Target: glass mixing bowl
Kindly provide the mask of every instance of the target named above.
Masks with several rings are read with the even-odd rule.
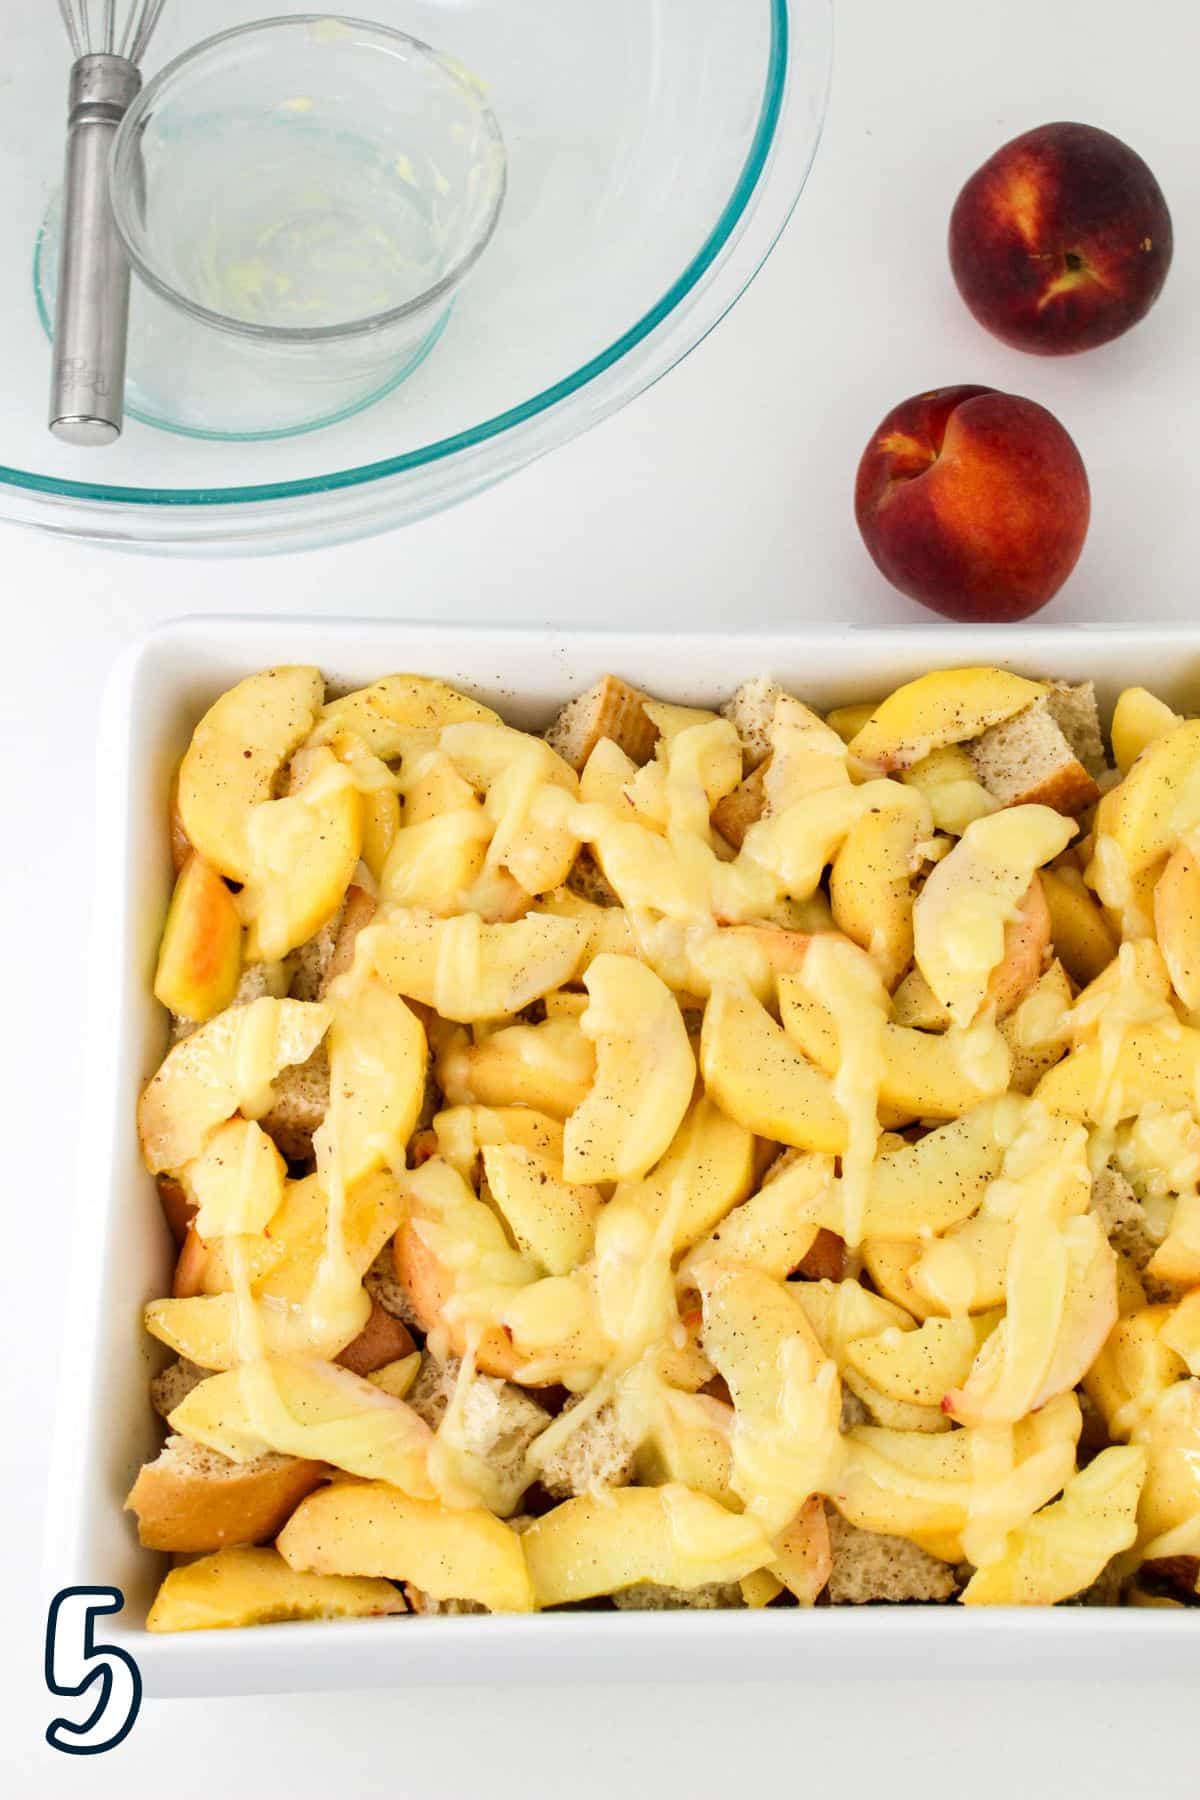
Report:
[[[98,543],[192,553],[292,549],[381,531],[451,504],[509,474],[617,409],[665,373],[700,341],[747,286],[778,237],[805,183],[824,118],[830,59],[829,0],[513,0],[407,0],[391,22],[474,73],[499,124],[508,150],[508,191],[494,238],[453,310],[435,352],[383,399],[324,429],[266,441],[231,442],[174,434],[131,419],[121,442],[103,451],[74,450],[51,439],[44,425],[49,356],[29,267],[60,181],[68,54],[51,10],[23,10],[10,51],[23,72],[0,121],[0,200],[8,227],[0,262],[0,318],[8,355],[0,466],[0,516]],[[147,77],[207,35],[253,22],[259,0],[168,0]]]

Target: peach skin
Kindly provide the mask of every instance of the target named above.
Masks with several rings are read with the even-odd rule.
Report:
[[[964,185],[952,210],[948,251],[954,279],[970,311],[985,328],[1013,347],[1046,356],[1087,350],[1116,338],[1145,316],[1159,295],[1172,261],[1172,220],[1159,184],[1143,160],[1121,140],[1088,125],[1060,121],[1027,132],[1001,147]]]
[[[854,512],[867,549],[886,578],[900,590],[935,611],[957,620],[1014,621],[1028,616],[1048,602],[1071,573],[1083,548],[1091,512],[1086,468],[1072,439],[1051,413],[1030,400],[978,386],[956,386],[917,395],[896,405],[874,432],[858,467]]]

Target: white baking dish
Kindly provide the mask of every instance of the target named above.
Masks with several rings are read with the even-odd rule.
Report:
[[[476,692],[521,726],[542,726],[560,701],[611,669],[671,700],[713,705],[743,677],[768,672],[820,707],[869,698],[931,667],[992,661],[1029,673],[1096,679],[1104,702],[1136,680],[1195,712],[1200,705],[1200,634],[1181,627],[971,629],[935,624],[896,631],[806,627],[791,634],[633,634],[223,617],[185,620],[148,636],[120,659],[109,681],[98,753],[100,854],[95,887],[91,1001],[73,1279],[66,1315],[46,1572],[49,1591],[82,1581],[117,1585],[127,1595],[124,1614],[101,1634],[133,1651],[150,1695],[173,1696],[400,1685],[422,1682],[889,1676],[895,1672],[1009,1674],[1177,1671],[1200,1654],[1200,1612],[1071,1609],[970,1611],[951,1607],[669,1614],[601,1613],[284,1625],[233,1632],[151,1636],[141,1626],[164,1560],[140,1550],[122,1498],[160,1436],[145,1390],[159,1353],[139,1329],[142,1303],[168,1290],[172,1251],[151,1180],[142,1168],[133,1124],[137,1091],[164,1051],[165,1022],[149,990],[170,877],[165,825],[169,777],[196,720],[218,692],[249,671],[281,661],[319,664],[332,684],[351,687],[396,669],[435,673]]]

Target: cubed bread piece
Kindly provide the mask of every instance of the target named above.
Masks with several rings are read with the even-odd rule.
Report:
[[[364,1285],[372,1300],[386,1312],[410,1328],[420,1325],[409,1294],[396,1275],[392,1241],[388,1241],[364,1276]]]
[[[150,1398],[155,1411],[165,1419],[199,1383],[208,1378],[210,1372],[185,1358],[180,1357],[170,1364],[150,1381]]]
[[[721,714],[735,726],[742,748],[744,764],[748,774],[766,760],[772,749],[771,730],[776,703],[786,692],[780,685],[765,676],[741,684],[721,709]]]
[[[1200,1598],[1200,1556],[1185,1553],[1169,1557],[1151,1559],[1143,1563],[1138,1573],[1138,1585],[1148,1593],[1174,1599],[1194,1605]]]
[[[510,1498],[523,1492],[531,1480],[525,1462],[531,1442],[551,1423],[551,1415],[518,1386],[498,1378],[479,1374],[473,1377],[464,1396],[461,1414],[461,1441],[466,1453],[484,1462],[500,1487]],[[406,1402],[436,1432],[441,1425],[458,1384],[461,1362],[454,1357],[441,1362],[427,1351]]]
[[[1091,1210],[1098,1218],[1114,1249],[1125,1255],[1139,1272],[1143,1271],[1159,1245],[1150,1231],[1144,1208],[1133,1187],[1117,1169],[1107,1165],[1093,1178]]]
[[[142,1547],[171,1551],[213,1551],[229,1545],[266,1543],[277,1535],[302,1499],[318,1485],[326,1472],[323,1463],[269,1453],[240,1464],[180,1436],[170,1436],[156,1460],[143,1466],[125,1504],[136,1515]]]
[[[581,771],[597,743],[604,738],[612,740],[637,765],[645,764],[653,753],[660,732],[644,711],[645,695],[612,674],[603,677],[594,686],[565,705],[545,734],[546,742],[576,771]]]
[[[325,1048],[321,1045],[305,1063],[284,1068],[273,1083],[274,1104],[258,1122],[289,1163],[307,1162],[313,1155],[313,1136],[323,1121],[328,1107],[330,1077],[328,1057]]]
[[[262,997],[283,998],[288,990],[288,972],[284,964],[275,961],[245,965],[229,1007],[242,1007]],[[194,1021],[178,1017],[172,1017],[170,1042],[172,1046],[189,1036],[198,1028]]]
[[[906,1538],[860,1530],[830,1507],[828,1511],[833,1566],[826,1592],[831,1604],[863,1604],[877,1602],[942,1602],[952,1599],[961,1585],[956,1567],[937,1559]]]
[[[736,1583],[711,1583],[687,1590],[644,1581],[612,1595],[615,1606],[620,1610],[647,1611],[738,1609],[745,1604],[740,1586]]]
[[[840,1428],[843,1433],[849,1432],[859,1426],[873,1423],[873,1417],[863,1401],[842,1382]]]
[[[769,762],[769,755],[729,794],[720,800],[714,808],[711,817],[714,828],[735,850],[740,850],[750,826],[763,816],[765,805],[765,777]]]
[[[1093,681],[1077,684],[1052,682],[1047,691],[1046,704],[1055,722],[1066,738],[1074,754],[1092,777],[1098,780],[1109,769]]]
[[[602,872],[592,852],[584,847],[577,854],[567,877],[566,886],[573,894],[596,905],[608,907],[621,905],[619,897]]]
[[[263,962],[246,965],[243,969],[231,1006],[245,1006],[262,997],[282,998],[287,994],[288,972],[284,964],[275,962]]]
[[[314,1002],[320,999],[327,983],[346,909],[344,900],[335,915],[310,939],[295,950],[288,959],[291,975],[288,992],[291,998],[307,1002]]]
[[[1051,712],[1049,698],[1044,696],[1016,715],[995,726],[966,746],[979,782],[1003,806],[1042,804],[1072,817],[1099,800],[1099,787],[1077,755]]]
[[[1061,1603],[1073,1606],[1096,1607],[1115,1607],[1120,1606],[1125,1577],[1122,1571],[1123,1558],[1116,1557],[1106,1564],[1094,1582]]]
[[[363,1378],[391,1362],[412,1354],[415,1348],[414,1340],[403,1322],[372,1297],[372,1308],[366,1324],[356,1338],[337,1356],[336,1362]]]
[[[487,1614],[490,1610],[480,1603],[468,1600],[453,1599],[439,1600],[428,1594],[412,1583],[404,1582],[402,1591],[412,1614],[420,1616],[461,1616]]]
[[[620,1423],[616,1407],[609,1401],[588,1417],[542,1465],[540,1477],[542,1486],[555,1498],[569,1498],[598,1489],[625,1486],[633,1479],[637,1444],[627,1436]],[[564,1417],[581,1402],[573,1398],[564,1410]]]
[[[320,985],[317,997],[323,999],[331,983],[350,968],[353,962],[356,941],[360,931],[371,923],[377,910],[377,901],[367,890],[356,885],[350,885],[341,912],[333,945]]]

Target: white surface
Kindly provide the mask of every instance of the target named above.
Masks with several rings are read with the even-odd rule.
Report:
[[[149,1695],[179,1697],[403,1686],[483,1677],[526,1687],[609,1677],[703,1679],[727,1665],[745,1680],[826,1673],[877,1681],[898,1666],[921,1666],[932,1683],[958,1672],[981,1680],[1021,1663],[1030,1672],[1071,1664],[1095,1678],[1114,1656],[1149,1675],[1171,1675],[1185,1657],[1200,1661],[1200,1619],[1143,1609],[1111,1617],[1094,1610],[820,1609],[718,1616],[613,1614],[511,1619],[414,1620],[382,1631],[378,1621],[152,1637],[140,1627],[162,1567],[138,1550],[121,1505],[135,1474],[159,1442],[143,1391],[149,1369],[163,1361],[131,1326],[145,1302],[167,1291],[174,1254],[132,1129],[138,1091],[162,1054],[166,1023],[149,990],[154,945],[170,888],[164,829],[170,775],[195,721],[235,680],[278,659],[282,629],[290,656],[353,688],[388,670],[421,667],[501,708],[516,726],[543,730],[563,692],[588,687],[612,667],[670,701],[719,706],[735,668],[773,678],[820,709],[882,693],[931,669],[978,661],[1095,680],[1102,709],[1109,710],[1130,669],[1171,704],[1187,704],[1200,671],[1200,632],[1193,626],[1115,627],[1097,633],[1032,626],[1021,633],[940,623],[905,629],[856,628],[851,659],[839,627],[801,626],[748,639],[732,632],[688,635],[425,626],[378,620],[357,622],[257,619],[185,621],[151,633],[122,658],[106,693],[100,741],[99,857],[93,898],[94,979],[88,996],[84,1105],[79,1139],[86,1192],[72,1231],[73,1277],[62,1355],[71,1375],[59,1405],[51,1488],[52,1585],[111,1582],[124,1592],[127,1611],[103,1635],[135,1656]]]
[[[1194,150],[1194,83],[1200,26],[1189,0],[1132,8],[1115,0],[1015,0],[994,9],[950,0],[843,0],[830,129],[808,192],[780,250],[733,318],[668,381],[619,420],[468,507],[396,537],[293,561],[199,566],[118,560],[10,533],[3,537],[9,675],[2,718],[8,838],[2,901],[9,948],[3,1337],[8,1405],[0,1525],[7,1558],[0,1779],[18,1796],[161,1793],[167,1764],[176,1800],[228,1783],[234,1792],[396,1791],[411,1800],[610,1793],[616,1787],[716,1796],[755,1779],[910,1795],[1118,1794],[1151,1782],[1159,1797],[1194,1791],[1194,1667],[1153,1685],[1117,1667],[1107,1683],[1019,1683],[986,1689],[919,1679],[857,1691],[807,1683],[756,1689],[609,1689],[547,1695],[453,1691],[152,1705],[117,1753],[70,1766],[39,1743],[50,1709],[39,1680],[41,1618],[36,1556],[53,1391],[42,1373],[58,1337],[56,1282],[77,1117],[79,1043],[75,1023],[89,911],[93,738],[101,674],[119,646],[154,620],[189,610],[274,610],[662,625],[765,625],[834,617],[883,623],[914,618],[913,608],[883,587],[858,544],[848,510],[853,467],[866,435],[891,403],[922,386],[969,378],[1028,393],[1050,405],[1076,435],[1092,475],[1096,517],[1083,564],[1045,622],[1190,617],[1200,548],[1193,436],[1200,382],[1193,327],[1200,295],[1200,166]],[[1088,119],[1130,139],[1159,173],[1176,217],[1178,254],[1163,300],[1147,323],[1117,346],[1060,364],[1025,359],[983,338],[956,299],[943,262],[944,220],[961,179],[1006,136],[1048,118]]]

